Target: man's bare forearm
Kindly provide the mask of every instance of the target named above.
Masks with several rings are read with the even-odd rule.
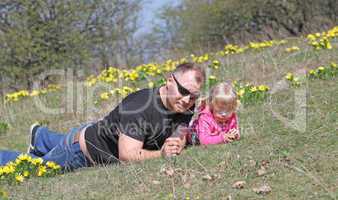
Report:
[[[125,161],[140,161],[150,159],[157,158],[161,157],[161,150],[150,151],[150,150],[141,149],[139,150],[135,150],[127,152],[126,151],[126,156],[120,156],[120,160]]]

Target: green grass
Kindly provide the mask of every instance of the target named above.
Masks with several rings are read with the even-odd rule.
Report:
[[[288,126],[288,121],[292,121],[295,114],[295,94],[301,90],[292,88],[287,88],[274,94],[263,105],[253,105],[243,108],[239,111],[242,137],[240,141],[231,144],[203,147],[189,147],[176,161],[160,159],[149,160],[139,163],[82,169],[52,178],[34,178],[16,186],[3,185],[12,199],[166,199],[226,199],[230,196],[235,199],[336,199],[338,184],[338,128],[338,83],[336,78],[331,80],[313,80],[302,86],[306,91],[306,131],[298,131]],[[235,79],[240,79],[250,82],[267,84],[272,86],[288,72],[293,71],[306,67],[315,67],[326,64],[332,61],[338,62],[337,49],[331,50],[314,51],[305,45],[303,51],[290,54],[283,52],[286,46],[245,54],[223,59],[223,66],[218,73],[214,72],[220,80]],[[28,130],[31,123],[38,120],[46,120],[51,128],[63,132],[83,122],[103,116],[109,112],[116,102],[111,102],[97,107],[98,111],[90,110],[86,113],[71,111],[55,115],[46,114],[33,104],[33,98],[9,105],[2,105],[0,112],[0,120],[10,124],[10,128],[5,135],[0,135],[0,149],[26,150]],[[63,97],[63,92],[49,94],[44,99],[53,107],[62,108],[68,103]],[[265,196],[256,194],[252,189],[263,184],[268,184],[273,190]],[[243,189],[232,189],[232,184],[239,180],[245,180],[246,184]],[[257,172],[264,164],[267,174],[258,177]],[[284,117],[284,121],[279,119],[271,112],[271,108]],[[173,176],[166,175],[165,170],[171,168],[175,170]],[[293,45],[301,46],[304,42],[295,40]]]

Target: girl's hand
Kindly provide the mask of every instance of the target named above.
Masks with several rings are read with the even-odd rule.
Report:
[[[236,136],[236,138],[239,137],[239,130],[237,129],[231,129],[228,133],[232,134]]]
[[[224,141],[227,142],[231,142],[239,137],[239,131],[236,129],[232,129],[226,133],[224,133]]]
[[[235,139],[235,135],[228,133],[224,133],[223,138],[224,136],[224,141],[227,142],[231,142]]]

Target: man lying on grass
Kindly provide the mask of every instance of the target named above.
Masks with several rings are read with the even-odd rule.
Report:
[[[205,74],[202,69],[190,63],[185,63],[178,66],[174,72],[167,77],[166,84],[158,88],[150,89],[144,89],[131,94],[125,98],[106,116],[101,120],[94,123],[88,123],[80,127],[71,129],[69,133],[65,134],[61,134],[50,130],[37,124],[33,124],[31,128],[31,144],[27,152],[33,157],[40,157],[45,161],[54,161],[66,170],[72,170],[77,168],[93,166],[99,164],[105,164],[116,163],[119,161],[137,161],[164,156],[165,157],[180,154],[184,147],[186,138],[170,137],[177,127],[180,125],[189,123],[193,114],[194,106],[196,100],[199,96],[200,90],[205,78]],[[2,150],[0,153],[0,166],[16,159],[22,153],[15,151]]]

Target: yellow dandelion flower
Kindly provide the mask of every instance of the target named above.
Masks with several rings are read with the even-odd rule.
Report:
[[[332,46],[330,42],[327,42],[325,46],[326,46],[327,49],[332,49]]]
[[[41,93],[37,90],[33,90],[30,94],[31,97],[36,96],[37,96]]]
[[[267,91],[269,88],[265,85],[260,85],[258,88],[258,90],[263,91]]]
[[[287,49],[284,51],[288,52],[292,52],[301,50],[300,49],[300,48],[296,46],[292,46],[294,47],[286,48]]]
[[[148,82],[148,87],[151,88],[153,88],[155,84],[151,81]]]
[[[288,80],[291,81],[295,78],[294,77],[292,73],[287,73],[288,74],[284,77]]]
[[[256,92],[257,91],[257,87],[256,86],[252,86],[254,87],[250,88],[251,93],[252,92]]]
[[[52,169],[57,170],[61,169],[61,166],[56,164]]]
[[[236,80],[232,82],[232,86],[234,87],[238,84],[238,80],[237,82]]]
[[[109,98],[109,93],[107,92],[103,92],[105,93],[101,93],[100,96],[101,100],[108,100]]]
[[[245,91],[244,89],[240,89],[237,94],[238,94],[238,96],[242,97],[244,95]]]
[[[17,175],[15,178],[17,182],[23,182],[24,180],[24,176],[20,175]]]
[[[114,81],[114,77],[110,76],[105,78],[104,77],[104,81],[108,83],[110,83]]]
[[[95,78],[91,78],[93,79],[87,80],[86,85],[90,87],[91,86],[95,85],[97,81],[97,79]]]
[[[312,34],[309,34],[307,37],[308,40],[316,40],[316,36]]]
[[[139,75],[137,71],[134,70],[130,72],[132,73],[129,74],[129,79],[132,81],[134,81],[138,79]]]
[[[45,89],[41,89],[40,92],[42,94],[46,94],[48,91]]]
[[[19,165],[22,161],[18,159],[16,159],[15,162],[16,165]]]
[[[31,160],[31,157],[27,154],[20,154],[18,157],[19,160],[23,161],[27,161]]]
[[[220,62],[218,60],[214,60],[212,64],[212,66],[214,69],[218,69],[220,65]]]
[[[31,160],[32,164],[35,165],[41,165],[43,163],[43,159],[41,158],[35,158]]]
[[[54,168],[57,164],[55,162],[49,161],[46,163],[46,166],[50,168]]]
[[[3,167],[3,173],[8,174],[10,174],[14,172],[15,170],[14,166],[10,165],[6,165],[8,166]]]
[[[212,75],[211,74],[208,78],[210,79],[208,80],[216,80],[217,79],[216,76]]]
[[[38,171],[37,176],[41,177],[42,176],[47,172],[46,167],[47,166],[39,166],[39,167]]]
[[[315,75],[315,70],[311,70],[310,69],[309,74],[314,75]]]
[[[30,174],[30,172],[28,171],[24,171],[23,174],[24,177],[28,177]]]
[[[322,66],[321,66],[319,67],[318,68],[319,71],[324,71],[326,69]]]

